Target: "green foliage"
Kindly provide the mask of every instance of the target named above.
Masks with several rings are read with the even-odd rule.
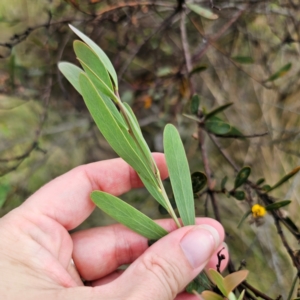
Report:
[[[191,178],[187,159],[186,158],[185,151],[178,132],[174,126],[169,124],[165,127],[164,134],[164,146],[166,161],[168,166],[169,174],[176,203],[181,218],[184,225],[194,225],[195,223],[194,199],[193,194]]]
[[[298,167],[296,168],[289,173],[287,174],[282,178],[275,184],[265,191],[269,192],[277,188],[287,181],[289,179],[299,172],[300,168],[300,167]]]
[[[241,227],[243,223],[246,219],[251,213],[251,210],[248,210],[242,217],[237,226],[237,228],[240,228]]]
[[[1,184],[0,187],[0,208],[4,205],[7,198],[8,193],[10,192],[11,188],[8,184]]]
[[[263,178],[261,178],[257,180],[256,185],[258,185],[258,186],[265,182],[265,179]]]
[[[241,270],[230,274],[223,278],[222,275],[215,270],[213,269],[209,269],[209,275],[211,279],[218,288],[223,295],[224,296],[228,299],[231,300],[235,300],[237,299],[233,292],[233,290],[247,278],[249,272],[246,270]],[[204,291],[201,295],[201,297],[205,300],[215,300],[224,299],[220,295],[210,291]],[[243,299],[240,296],[239,299]]]
[[[291,68],[292,67],[292,63],[289,63],[285,65],[276,72],[269,77],[266,81],[268,82],[269,81],[273,81],[284,76]]]
[[[205,127],[208,132],[218,135],[224,135],[229,133],[231,128],[230,124],[224,122],[220,120],[209,120],[205,122]]]
[[[200,102],[200,98],[198,94],[194,94],[191,99],[191,104],[190,109],[192,114],[197,114]]]
[[[236,189],[242,185],[246,182],[251,173],[251,168],[246,166],[247,167],[243,167],[238,173],[235,180],[234,187]]]
[[[94,191],[91,195],[92,201],[102,210],[117,221],[121,223],[127,227],[150,240],[155,240],[159,239],[169,233],[168,232],[145,215],[130,205],[118,198],[107,193],[98,191]]]
[[[222,191],[225,190],[225,186],[227,182],[228,178],[227,174],[222,180],[221,183],[221,189]]]
[[[231,101],[230,103],[228,103],[218,107],[211,111],[205,114],[205,120],[207,120],[219,113],[225,110],[233,104]]]
[[[186,6],[197,14],[205,18],[212,20],[214,20],[218,18],[218,15],[215,14],[209,10],[197,4],[190,3],[186,3]]]
[[[57,65],[59,69],[62,73],[68,80],[78,92],[80,95],[81,93],[81,89],[79,81],[79,76],[82,71],[82,69],[70,63],[66,62],[61,62]]]
[[[195,172],[191,175],[192,185],[193,193],[195,194],[201,191],[205,186],[207,182],[207,178],[205,174],[201,172]]]
[[[193,293],[195,292],[200,293],[206,290],[210,290],[212,285],[211,286],[211,282],[205,272],[201,272],[201,273],[197,275],[195,279],[187,286],[186,291],[189,293]]]
[[[93,41],[88,37],[73,26],[69,25],[75,34],[79,37],[94,51],[109,73],[112,78],[114,86],[115,89],[118,90],[118,84],[117,75],[115,70],[111,62],[103,50]]]
[[[245,198],[245,192],[240,190],[234,190],[231,194],[233,197],[240,201],[244,200]]]
[[[285,201],[280,201],[270,204],[265,207],[267,211],[276,210],[280,208],[284,207],[290,204],[291,202],[291,200],[283,200]]]
[[[248,56],[233,56],[235,57],[231,57],[234,61],[239,63],[242,64],[250,64],[254,63],[254,61],[252,57]]]
[[[198,66],[197,66],[194,68],[193,69],[190,73],[189,75],[191,76],[191,75],[199,73],[205,71],[207,68],[208,67],[204,65],[200,65]]]

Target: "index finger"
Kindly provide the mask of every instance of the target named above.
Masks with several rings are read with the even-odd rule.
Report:
[[[128,191],[133,188],[141,187],[143,185],[137,174],[124,160],[118,158],[80,166],[57,178],[44,186],[34,194],[23,204],[23,208],[34,212],[43,214],[55,220],[65,227],[68,231],[81,224],[91,213],[95,206],[90,199],[90,193],[95,190],[100,190],[118,196]],[[153,156],[160,171],[162,179],[166,178],[168,173],[165,161],[164,155],[160,153],[154,153]]]

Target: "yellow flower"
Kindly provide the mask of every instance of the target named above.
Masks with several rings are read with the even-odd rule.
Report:
[[[262,217],[266,214],[266,210],[265,207],[262,206],[258,204],[254,204],[256,205],[253,205],[251,211],[252,209],[252,214],[254,218],[257,218]]]

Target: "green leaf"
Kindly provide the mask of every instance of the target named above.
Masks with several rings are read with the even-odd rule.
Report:
[[[213,121],[209,120],[205,122],[205,126],[206,130],[214,134],[219,135],[223,135],[229,132],[231,128],[231,127],[229,124],[222,121]]]
[[[112,89],[113,89],[109,76],[105,67],[93,50],[85,44],[80,41],[74,41],[74,49],[77,56],[80,62],[89,78],[100,94],[102,98],[113,115],[120,125],[127,129],[127,127],[119,112],[115,106],[111,99],[115,102],[120,102],[114,93]]]
[[[287,174],[281,179],[273,186],[269,188],[271,189],[268,190],[269,193],[272,189],[273,190],[278,187],[284,183],[293,176],[300,170],[300,166],[294,169],[289,173]]]
[[[190,282],[186,288],[186,292],[193,294],[195,290],[198,293],[200,293],[204,291],[205,290],[211,289],[211,283],[204,271],[197,275],[197,277],[191,282]]]
[[[258,186],[265,182],[265,179],[263,178],[261,178],[257,180],[256,185]]]
[[[210,278],[222,293],[225,297],[228,295],[227,291],[224,284],[224,279],[220,273],[215,270],[211,268],[210,267],[209,272],[208,270]]]
[[[205,291],[201,293],[201,295],[202,299],[207,300],[224,300],[224,296],[223,298],[221,295],[214,293],[216,292],[209,291]]]
[[[186,5],[189,9],[193,11],[197,14],[205,18],[212,20],[214,20],[218,18],[218,15],[215,14],[211,11],[197,4],[190,3],[186,3]]]
[[[265,190],[263,191],[268,192],[271,188],[271,186],[267,184],[262,186],[262,190]]]
[[[163,215],[167,215],[168,213],[168,212],[163,206],[159,204],[159,208],[158,206],[159,212]],[[169,200],[171,205],[173,209],[176,209],[177,207],[175,200],[172,196]]]
[[[190,73],[189,75],[191,76],[192,75],[196,73],[199,73],[205,71],[207,68],[207,66],[203,65],[199,65],[201,66],[197,66],[194,68],[193,69]]]
[[[213,116],[223,111],[229,107],[234,103],[231,102],[226,104],[225,104],[216,108],[213,110],[209,112],[205,115],[205,120],[207,120],[211,118]]]
[[[110,75],[111,76],[116,90],[118,90],[118,81],[116,72],[110,60],[105,53],[97,44],[84,34],[73,26],[71,25],[69,25],[73,32],[85,42],[97,55],[104,65]]]
[[[169,124],[165,126],[164,135],[164,150],[170,178],[174,196],[180,216],[184,225],[195,225],[195,218],[194,199],[193,195],[191,178],[188,163],[183,145],[178,132],[174,125]]]
[[[113,88],[112,83],[106,68],[95,52],[88,46],[84,43],[78,40],[73,43],[74,50],[80,62],[82,62],[87,66],[88,66],[91,71],[96,74],[96,75],[112,92],[113,94]]]
[[[284,201],[279,201],[268,205],[265,207],[267,211],[276,210],[285,206],[289,205],[292,201],[290,200],[282,200]]]
[[[225,190],[225,186],[227,182],[228,178],[226,175],[222,180],[221,183],[221,189],[222,191]]]
[[[91,195],[92,201],[102,210],[107,214],[117,221],[121,223],[135,232],[149,239],[159,239],[168,234],[168,232],[148,217],[130,205],[118,198],[110,194],[103,192],[98,191],[94,191]]]
[[[245,220],[252,212],[251,210],[250,210],[246,212],[241,219],[237,227],[238,228],[240,228]]]
[[[192,183],[192,187],[193,191],[194,194],[199,192],[203,189],[207,182],[207,178],[205,174],[201,172],[194,172],[191,176]]]
[[[245,199],[245,192],[240,190],[234,190],[231,194],[233,197],[240,201]]]
[[[244,298],[245,290],[243,290],[240,295],[238,299],[239,300],[243,300]]]
[[[251,173],[251,168],[247,166],[245,167],[243,167],[238,173],[235,180],[234,187],[235,189],[239,187],[246,182]]]
[[[235,272],[228,275],[224,278],[223,283],[225,288],[227,292],[226,296],[236,288],[242,282],[246,279],[249,273],[249,271],[247,270],[242,270]]]
[[[298,228],[294,222],[288,217],[285,217],[284,219],[287,225],[293,230],[298,233],[300,233]]]
[[[281,68],[275,73],[270,76],[266,81],[266,82],[271,81],[273,81],[279,78],[284,76],[291,68],[292,67],[292,63],[289,63],[285,65]]]
[[[232,57],[230,58],[237,62],[241,64],[250,64],[254,63],[254,61],[252,57],[248,56],[234,56],[236,57]]]
[[[0,186],[0,208],[2,208],[2,207],[5,203],[8,195],[11,189],[11,187],[7,184],[5,184]]]
[[[231,125],[231,126],[230,131],[223,135],[224,137],[233,138],[242,139],[246,139],[243,133],[240,131],[235,127]]]
[[[140,127],[137,119],[132,109],[128,103],[124,102],[122,103],[123,105],[123,107],[124,105],[127,111],[131,116],[132,120],[135,122],[136,126],[139,130],[141,133],[141,129]]]
[[[79,78],[81,86],[82,94],[86,104],[94,120],[102,134],[117,154],[121,157],[136,170],[146,187],[159,203],[165,207],[166,205],[164,200],[158,187],[156,179],[153,174],[145,164],[144,160],[141,158],[141,154],[133,139],[126,129],[120,126],[107,106],[105,102],[92,83],[86,74],[82,73]]]
[[[194,94],[191,99],[191,104],[190,109],[192,114],[197,114],[198,112],[199,105],[200,103],[200,99],[198,94]]]
[[[58,67],[61,72],[72,85],[79,93],[80,95],[81,93],[81,89],[79,81],[79,76],[83,71],[82,69],[73,64],[66,62],[60,62],[58,65]]]
[[[158,174],[158,170],[156,164],[153,159],[149,148],[142,134],[140,127],[136,118],[133,112],[128,104],[121,103],[121,109],[123,116],[123,118],[127,120],[130,129],[135,141],[139,148],[145,162],[153,172],[153,173]]]

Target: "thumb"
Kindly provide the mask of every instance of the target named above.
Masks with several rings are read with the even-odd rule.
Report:
[[[219,233],[217,229],[209,225],[203,224],[201,225],[184,227],[172,232],[158,241],[144,252],[115,282],[120,287],[126,286],[126,290],[121,292],[128,299],[158,299],[162,300],[173,299],[183,290],[185,286],[197,276],[203,269],[212,255],[222,242],[224,233]]]

